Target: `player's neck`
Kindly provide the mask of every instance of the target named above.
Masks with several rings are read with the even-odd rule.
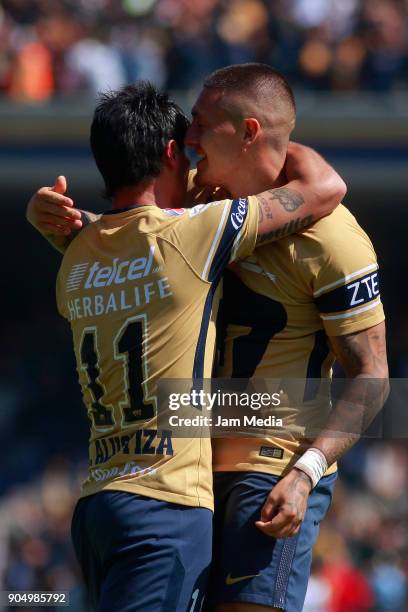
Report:
[[[156,206],[160,208],[170,208],[179,206],[184,202],[186,195],[186,178],[184,182],[179,179],[174,173],[170,178],[165,173],[161,173],[157,178],[147,180],[136,185],[123,188],[116,193],[113,200],[113,209],[120,209],[135,205],[144,206]]]
[[[231,194],[234,198],[257,194],[270,189],[279,187],[283,185],[287,182],[284,169],[286,153],[271,152],[266,155],[261,153],[258,155],[254,156],[250,162],[246,166],[245,171],[237,174],[234,178],[234,184],[230,187]]]
[[[287,182],[283,167],[279,173],[277,170],[264,172],[252,172],[250,176],[246,177],[241,177],[241,180],[235,181],[233,186],[230,190],[232,198],[243,197],[258,194],[273,188],[279,187],[283,185]]]
[[[113,208],[116,209],[126,208],[130,206],[138,205],[142,206],[151,205],[158,205],[155,187],[155,181],[149,181],[151,182],[146,182],[133,186],[125,187],[119,190],[115,195],[113,201]]]

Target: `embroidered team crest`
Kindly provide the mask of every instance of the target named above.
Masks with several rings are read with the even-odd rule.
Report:
[[[163,211],[166,215],[171,216],[180,216],[184,214],[185,213],[185,209],[183,208],[176,208],[170,209],[165,208],[167,209],[163,209]]]

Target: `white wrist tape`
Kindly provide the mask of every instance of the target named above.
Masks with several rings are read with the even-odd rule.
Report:
[[[304,472],[311,480],[312,484],[312,488],[314,488],[328,468],[326,457],[319,449],[313,448],[309,448],[298,460],[294,465],[294,467]]]

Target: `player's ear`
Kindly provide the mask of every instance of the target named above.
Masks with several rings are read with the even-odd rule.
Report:
[[[244,121],[245,126],[244,133],[244,143],[248,145],[253,143],[259,135],[261,131],[261,127],[259,121],[255,118],[245,118]]]
[[[173,165],[177,160],[180,150],[178,146],[176,141],[173,139],[167,142],[165,146],[164,153],[164,160],[167,166],[168,165]]]

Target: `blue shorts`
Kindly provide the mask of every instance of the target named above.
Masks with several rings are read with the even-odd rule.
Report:
[[[312,556],[312,548],[318,536],[320,522],[324,517],[330,505],[336,474],[322,478],[309,497],[308,508],[299,533],[292,538],[274,539],[264,534],[256,528],[255,521],[259,519],[262,507],[268,494],[278,480],[276,476],[260,473],[219,472],[214,474],[214,486],[215,500],[213,565],[211,571],[205,610],[214,610],[217,603],[251,603],[283,609],[287,612],[298,612],[302,611],[309,576]]]
[[[207,509],[184,506],[119,491],[104,491],[94,495],[80,499],[75,509],[72,521],[72,537],[76,554],[79,561],[90,596],[92,608],[100,612],[183,612],[200,609],[206,585],[211,557],[212,525],[212,512]]]

